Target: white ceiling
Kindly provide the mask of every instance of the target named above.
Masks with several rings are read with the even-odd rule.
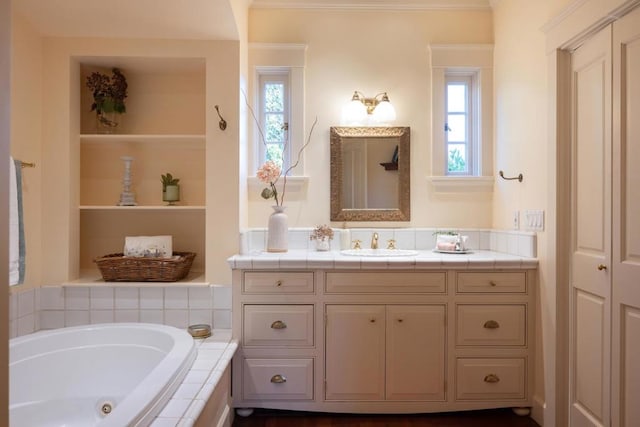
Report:
[[[250,3],[253,8],[325,8],[418,10],[441,9],[483,9],[490,8],[490,0],[13,0],[12,6],[16,12],[24,17],[41,35],[53,37],[101,37],[210,40],[238,40],[238,32],[231,6],[232,2],[239,5]]]

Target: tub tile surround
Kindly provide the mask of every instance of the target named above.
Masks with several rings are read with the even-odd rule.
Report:
[[[22,290],[16,289],[10,296],[9,318],[11,338],[35,332],[42,329],[55,329],[63,327],[100,323],[121,322],[137,322],[165,324],[184,329],[193,324],[206,323],[217,329],[231,329],[231,286],[210,285],[206,286],[178,286],[174,285],[140,286],[119,283],[114,285],[76,286],[47,286]]]
[[[237,340],[232,340],[230,329],[213,329],[211,337],[204,339],[195,339],[197,350],[197,357],[182,382],[169,401],[151,424],[151,427],[180,426],[188,427],[195,425],[196,421],[209,425],[215,425],[212,420],[199,419],[203,414],[206,404],[212,396],[225,371],[230,366],[231,360],[238,346]]]

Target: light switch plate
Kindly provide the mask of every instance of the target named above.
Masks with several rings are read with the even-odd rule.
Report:
[[[525,229],[532,231],[544,231],[544,210],[524,210],[525,224]]]

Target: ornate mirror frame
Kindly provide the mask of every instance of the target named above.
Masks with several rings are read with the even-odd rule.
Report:
[[[330,136],[331,178],[330,188],[331,200],[330,220],[335,221],[410,221],[410,127],[330,127]],[[398,208],[388,209],[346,209],[342,206],[343,194],[343,166],[342,145],[344,140],[349,138],[398,138],[398,158],[399,192]]]

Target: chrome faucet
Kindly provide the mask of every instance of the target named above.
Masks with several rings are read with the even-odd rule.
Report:
[[[379,237],[377,232],[374,232],[372,236],[371,245],[371,249],[378,249],[378,239]]]

